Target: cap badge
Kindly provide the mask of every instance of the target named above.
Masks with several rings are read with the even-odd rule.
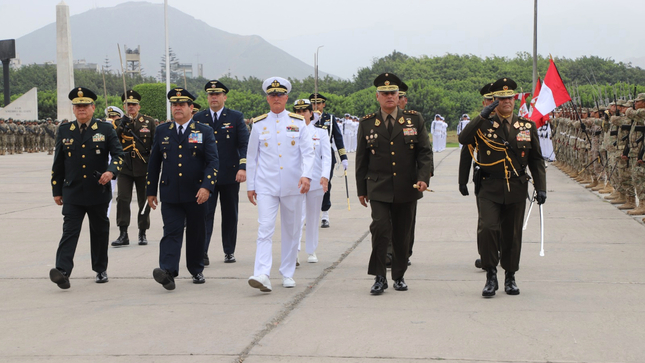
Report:
[[[177,97],[180,97],[181,96],[181,92],[178,91],[176,94]]]
[[[503,90],[508,90],[508,86],[504,85],[506,86],[503,86]]]
[[[280,87],[282,85],[278,82],[280,81],[275,80],[271,83],[271,87],[274,88]]]
[[[385,86],[389,86],[390,85],[390,81],[385,81],[384,84]]]
[[[77,93],[78,97],[83,97],[84,93],[79,89],[79,91]]]

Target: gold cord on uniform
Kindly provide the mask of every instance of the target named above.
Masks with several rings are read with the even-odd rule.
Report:
[[[515,174],[519,176],[508,154],[505,144],[494,141],[486,137],[481,130],[477,130],[477,135],[491,150],[496,151],[502,151],[505,153],[505,157],[495,162],[486,164],[480,162],[475,158],[474,154],[474,150],[476,147],[479,153],[479,145],[478,140],[479,139],[475,138],[475,147],[468,145],[468,148],[472,158],[478,165],[483,166],[493,166],[503,162],[504,166],[504,172],[508,190],[510,191],[510,185],[509,181],[510,175],[506,161],[510,164],[512,169]]]
[[[122,143],[132,142],[131,143],[131,144],[126,147],[122,147],[124,151],[128,151],[130,149],[135,152],[138,157],[139,158],[143,161],[146,162],[144,158],[140,153],[136,146],[136,141],[133,136],[128,136],[124,134],[122,134]]]

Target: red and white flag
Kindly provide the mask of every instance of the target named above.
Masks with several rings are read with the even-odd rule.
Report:
[[[530,102],[529,113],[529,119],[533,113],[534,107],[535,109],[535,104],[538,100],[541,88],[541,79],[538,77],[533,96]]]
[[[544,116],[546,116],[557,107],[571,100],[571,99],[552,59],[550,59],[550,64],[541,87],[538,99],[535,103],[534,109],[530,117],[536,124],[537,128],[541,127],[545,123]]]
[[[529,111],[526,104],[526,98],[530,96],[530,93],[522,93],[521,101],[519,109],[519,116],[524,117],[528,117],[529,113]]]

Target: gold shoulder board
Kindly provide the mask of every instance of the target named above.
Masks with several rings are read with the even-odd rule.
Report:
[[[289,115],[290,117],[302,120],[304,120],[304,117],[298,114],[294,113],[291,113],[290,111]]]
[[[253,119],[253,123],[260,121],[268,117],[268,113],[266,114],[265,114],[258,116],[254,118]]]

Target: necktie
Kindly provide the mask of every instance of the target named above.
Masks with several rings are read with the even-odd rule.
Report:
[[[81,136],[82,134],[83,136],[87,128],[87,124],[81,124],[80,129]]]
[[[510,131],[510,122],[506,119],[505,118],[503,124],[504,134],[505,140],[508,140],[509,135]]]
[[[213,113],[214,123],[217,123],[218,121],[218,114],[215,112]]]
[[[183,125],[180,125],[178,128],[178,135],[181,135],[179,136],[183,135]]]
[[[391,115],[388,115],[386,119],[387,129],[390,134],[392,134],[393,123],[393,119]]]

